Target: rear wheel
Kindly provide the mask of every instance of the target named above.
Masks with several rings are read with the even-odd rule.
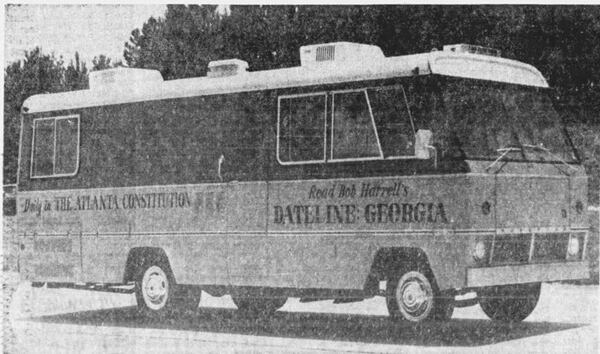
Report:
[[[287,297],[270,297],[266,298],[262,297],[232,297],[234,303],[237,307],[239,311],[255,316],[267,316],[271,315],[285,304],[287,300]]]
[[[490,319],[494,320],[510,322],[518,322],[523,320],[531,314],[535,308],[539,299],[541,288],[541,283],[531,283],[529,284],[520,284],[490,287],[482,289],[478,292],[480,306],[483,311]]]
[[[157,262],[150,262],[143,266],[135,282],[135,291],[138,308],[144,315],[151,317],[158,317],[163,316],[172,310],[173,301],[174,281],[169,269],[164,264]]]

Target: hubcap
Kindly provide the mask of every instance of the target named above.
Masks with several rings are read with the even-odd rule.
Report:
[[[156,266],[152,266],[145,272],[142,283],[142,291],[145,302],[148,307],[154,310],[158,310],[164,307],[167,301],[169,285],[167,276],[162,269]]]
[[[423,304],[426,300],[426,295],[427,295],[425,291],[422,287],[420,283],[416,282],[410,282],[404,287],[403,296],[403,301],[406,306],[410,308],[417,308]]]
[[[427,317],[427,316],[431,310],[433,299],[433,294],[430,285],[418,277],[413,276],[400,283],[396,290],[396,297],[400,310],[407,319],[413,321],[419,321]]]

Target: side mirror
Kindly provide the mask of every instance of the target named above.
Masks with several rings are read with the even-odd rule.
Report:
[[[419,159],[430,159],[430,154],[432,135],[432,131],[428,130],[419,129],[416,133],[415,138],[415,156]]]

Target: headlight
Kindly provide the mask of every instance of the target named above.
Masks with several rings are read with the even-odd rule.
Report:
[[[569,240],[568,247],[568,254],[571,256],[577,256],[579,252],[580,245],[579,244],[579,239],[575,236],[571,236]]]
[[[486,255],[486,246],[484,242],[482,241],[478,241],[473,248],[472,253],[473,256],[475,260],[479,261],[483,260]]]

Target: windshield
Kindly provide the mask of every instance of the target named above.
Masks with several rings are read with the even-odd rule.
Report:
[[[472,80],[448,78],[441,88],[445,109],[449,117],[449,143],[465,158],[495,159],[503,149],[513,148],[506,158],[508,160],[550,161],[564,160],[568,162],[575,162],[576,158],[563,130],[558,115],[554,109],[545,89],[491,83]],[[532,146],[538,146],[545,149],[536,149]]]

